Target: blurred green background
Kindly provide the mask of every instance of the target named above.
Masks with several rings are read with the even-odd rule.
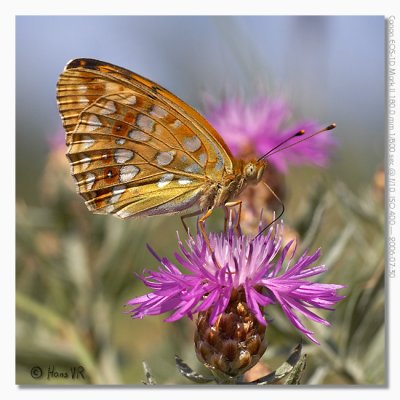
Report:
[[[158,384],[185,384],[174,367],[174,355],[178,354],[193,367],[204,372],[195,357],[193,345],[193,325],[189,320],[168,324],[162,322],[163,316],[131,321],[122,306],[128,299],[146,292],[134,275],[144,268],[157,268],[157,263],[145,249],[148,242],[160,255],[171,257],[176,248],[175,230],[183,231],[178,216],[121,221],[109,216],[91,215],[76,192],[64,154],[63,133],[55,99],[55,84],[67,60],[79,57],[98,58],[130,69],[159,83],[201,111],[204,94],[218,98],[223,94],[251,97],[260,93],[285,96],[299,119],[314,119],[325,125],[335,121],[339,127],[333,132],[340,145],[329,168],[303,167],[290,168],[286,178],[287,192],[285,223],[300,234],[300,249],[323,247],[322,261],[330,268],[323,281],[348,285],[343,292],[347,297],[329,317],[332,328],[313,326],[322,345],[305,345],[308,363],[303,380],[304,384],[383,384],[385,379],[384,204],[385,115],[384,62],[385,20],[379,16],[355,17],[20,17],[16,21],[16,224],[16,278],[16,377],[18,384],[139,384],[143,378],[142,360],[148,363]],[[270,345],[262,360],[271,369],[276,368],[300,340],[299,334],[273,309],[274,321],[267,334]],[[62,371],[79,364],[85,368],[85,380],[57,378],[46,379],[49,366]],[[216,212],[209,224],[209,229],[221,229],[222,213]],[[31,377],[32,366],[41,366],[44,377],[36,380]]]

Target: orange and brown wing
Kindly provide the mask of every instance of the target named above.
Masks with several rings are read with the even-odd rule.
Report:
[[[72,60],[61,75],[57,87],[57,98],[67,137],[68,151],[72,172],[77,182],[78,191],[84,198],[89,209],[98,213],[111,213],[123,218],[133,216],[162,214],[178,212],[188,208],[195,204],[207,186],[208,181],[221,179],[225,171],[231,171],[233,158],[223,141],[203,117],[172,94],[153,83],[127,70],[94,60]]]

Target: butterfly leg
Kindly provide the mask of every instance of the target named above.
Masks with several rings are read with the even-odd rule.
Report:
[[[213,249],[212,249],[207,236],[205,229],[205,221],[212,213],[213,209],[211,207],[200,219],[199,217],[198,226],[198,227],[211,253],[213,253]],[[198,210],[191,213],[186,214],[181,216],[181,220],[187,233],[188,232],[188,228],[185,222],[184,223],[184,219],[200,215],[202,212],[202,210]]]
[[[199,218],[198,225],[201,232],[209,250],[211,254],[213,260],[216,265],[220,270],[222,268],[221,267],[217,259],[216,259],[214,251],[211,246],[205,230],[205,220],[212,214],[213,210],[213,208],[209,208],[205,214],[201,217]]]
[[[189,229],[184,220],[187,218],[189,218],[197,216],[201,214],[203,212],[200,209],[193,212],[186,214],[185,214],[180,217],[186,233],[190,232],[189,231]]]
[[[224,204],[225,215],[224,232],[226,232],[227,228],[227,222],[229,217],[228,208],[228,207],[232,207],[239,206],[238,215],[238,217],[234,227],[234,229],[239,235],[240,222],[242,206],[242,202],[241,200],[237,200],[237,201],[228,202]]]
[[[225,206],[223,207],[225,216],[224,225],[224,232],[226,235],[228,225],[229,217],[230,217],[228,207]]]
[[[206,234],[205,227],[205,220],[210,217],[211,213],[212,215],[213,209],[211,208],[207,210],[207,211],[203,216],[199,218],[198,225],[198,226],[209,249],[212,254],[214,252],[212,248],[211,247],[210,243]]]

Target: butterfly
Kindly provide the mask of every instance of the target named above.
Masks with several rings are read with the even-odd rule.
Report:
[[[239,205],[239,216],[241,203],[235,200],[248,184],[257,184],[261,179],[266,165],[265,156],[248,162],[235,158],[221,137],[202,115],[172,93],[153,82],[124,68],[94,59],[74,59],[67,64],[57,83],[57,101],[66,134],[67,156],[70,162],[72,175],[75,179],[78,193],[84,198],[87,208],[94,213],[109,214],[122,218],[189,212],[181,218],[199,215],[199,227],[209,246],[204,227],[204,222],[218,206],[228,207]]]

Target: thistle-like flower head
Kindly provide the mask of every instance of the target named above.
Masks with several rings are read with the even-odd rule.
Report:
[[[337,294],[337,290],[344,287],[340,285],[314,282],[308,279],[322,273],[327,269],[322,265],[312,266],[320,257],[320,249],[309,256],[306,252],[294,261],[295,244],[293,240],[282,247],[282,224],[270,229],[266,236],[259,235],[254,238],[235,233],[232,227],[226,233],[209,233],[208,238],[214,252],[211,253],[202,235],[188,238],[185,245],[179,239],[179,248],[182,254],[175,253],[176,261],[180,264],[185,273],[167,258],[160,258],[151,250],[160,263],[158,271],[147,270],[141,279],[151,292],[142,296],[131,299],[128,303],[132,317],[139,318],[146,316],[172,312],[164,321],[172,322],[186,316],[190,318],[197,313],[207,313],[211,326],[229,307],[231,300],[237,301],[237,296],[239,292],[249,311],[261,325],[267,326],[268,322],[263,312],[265,307],[275,304],[279,305],[291,323],[313,342],[318,343],[312,331],[305,327],[299,317],[303,316],[312,321],[329,325],[326,320],[314,313],[311,309],[320,309],[329,310],[344,297]]]

